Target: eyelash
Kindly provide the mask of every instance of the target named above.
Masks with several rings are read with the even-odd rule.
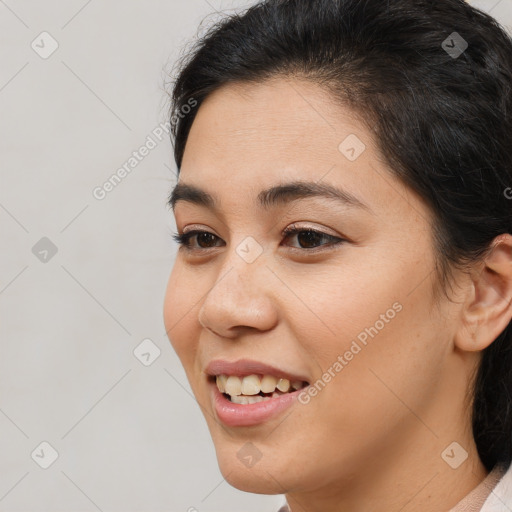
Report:
[[[330,247],[339,245],[345,243],[347,240],[316,230],[309,228],[297,228],[293,225],[282,230],[282,236],[289,237],[305,232],[313,233],[319,235],[325,239],[329,239],[335,241],[331,244],[322,244],[318,247],[312,249],[296,247],[292,247],[292,249],[314,253],[325,250],[321,248],[327,245]],[[207,231],[197,230],[193,230],[187,233],[174,233],[172,237],[179,245],[188,251],[192,252],[195,251],[206,251],[210,249],[214,249],[217,247],[203,248],[190,248],[190,240],[194,237],[201,234],[208,234],[218,238],[217,236]]]

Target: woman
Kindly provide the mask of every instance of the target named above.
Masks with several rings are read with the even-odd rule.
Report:
[[[258,494],[286,494],[284,512],[370,511],[405,512],[481,510],[486,512],[512,510],[512,150],[512,41],[494,19],[460,0],[268,0],[213,26],[183,62],[173,91],[174,149],[180,178],[168,201],[175,215],[180,247],[168,285],[164,308],[165,326],[212,434],[221,473],[233,487]]]

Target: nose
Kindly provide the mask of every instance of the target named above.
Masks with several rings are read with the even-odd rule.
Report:
[[[273,287],[279,286],[279,282],[266,265],[263,254],[255,261],[248,263],[234,250],[228,255],[217,274],[217,278],[207,293],[199,310],[198,319],[200,324],[220,337],[233,338],[239,336],[241,331],[248,329],[255,329],[263,331],[271,329],[275,326],[278,317],[275,302],[273,298]]]

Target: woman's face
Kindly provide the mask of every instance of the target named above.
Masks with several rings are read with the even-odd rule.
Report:
[[[178,184],[197,187],[214,198],[213,206],[190,192],[176,195],[175,216],[178,232],[203,231],[207,234],[193,236],[179,251],[168,284],[164,309],[166,328],[209,426],[222,474],[234,486],[249,492],[272,494],[299,489],[312,491],[363,471],[376,473],[393,460],[428,460],[438,456],[460,434],[461,404],[467,386],[460,355],[454,355],[453,343],[458,305],[444,300],[436,307],[431,291],[435,274],[429,210],[420,198],[394,178],[380,157],[370,133],[348,110],[332,103],[324,91],[307,82],[276,79],[259,85],[228,85],[211,95],[200,108],[189,135]],[[242,403],[240,392],[252,397],[263,388],[268,392],[254,404],[232,403],[208,374],[224,374],[220,384]],[[277,384],[286,391],[287,380],[306,382],[309,387],[272,398],[271,390]],[[308,184],[302,189],[287,188],[260,198],[261,191],[299,181]],[[337,189],[340,195],[320,195],[323,186]],[[282,234],[292,226],[298,233]]]

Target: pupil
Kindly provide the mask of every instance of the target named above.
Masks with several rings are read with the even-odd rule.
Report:
[[[197,240],[199,245],[202,247],[201,241],[204,241],[207,245],[208,243],[208,241],[213,242],[213,240],[214,236],[212,234],[208,233],[201,233],[200,235],[199,233]],[[209,237],[209,241],[208,239]]]
[[[304,245],[308,246],[308,244],[313,245],[318,241],[317,239],[319,238],[319,234],[313,231],[307,230],[301,232],[298,236],[298,238],[300,245]],[[305,232],[308,236],[303,236],[304,234]],[[305,239],[305,244],[304,242]]]

